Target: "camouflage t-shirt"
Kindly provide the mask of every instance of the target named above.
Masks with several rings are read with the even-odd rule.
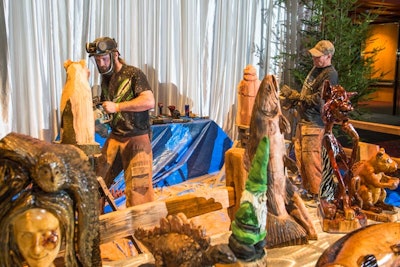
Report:
[[[329,80],[331,85],[338,85],[338,74],[333,66],[327,66],[329,67],[319,68],[314,67],[309,73],[303,85],[300,95],[300,99],[299,114],[303,123],[309,123],[323,127],[324,125],[323,121],[321,117],[321,109],[323,105],[321,98],[321,91],[325,80]]]

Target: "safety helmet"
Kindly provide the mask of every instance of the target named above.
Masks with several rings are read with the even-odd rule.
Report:
[[[119,52],[117,49],[117,43],[114,38],[106,37],[101,37],[94,40],[94,41],[90,43],[86,43],[86,50],[88,54],[89,52],[89,57],[92,57],[92,59],[96,65],[100,74],[105,75],[110,75],[113,73],[114,67],[114,62],[113,62],[111,53],[114,52]],[[101,67],[94,61],[92,56],[102,56],[104,55],[108,55],[110,59],[110,65],[107,70],[101,69]]]
[[[97,38],[92,42],[86,43],[86,50],[88,54],[89,52],[89,57],[96,55],[101,55],[106,54],[117,51],[118,53],[117,47],[117,43],[114,38],[106,37],[99,37],[101,38]]]

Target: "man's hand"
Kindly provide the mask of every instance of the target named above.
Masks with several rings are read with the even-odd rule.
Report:
[[[282,96],[288,100],[293,101],[299,101],[300,99],[300,95],[297,91],[292,89],[288,86],[287,85],[283,85],[281,88],[280,93],[281,91],[281,96]]]
[[[280,89],[280,91],[281,95],[285,97],[285,98],[289,97],[292,93],[292,89],[288,86],[287,85],[283,85]]]
[[[111,101],[104,101],[102,104],[103,109],[107,112],[105,113],[114,113],[119,111],[118,108],[117,103],[115,103]]]

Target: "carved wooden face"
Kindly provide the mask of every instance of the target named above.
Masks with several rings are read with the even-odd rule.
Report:
[[[57,256],[61,245],[61,234],[59,221],[52,213],[45,210],[46,209],[33,208],[35,209],[30,209],[17,216],[14,221],[14,235],[20,252],[30,267],[49,267],[54,266],[53,262]]]

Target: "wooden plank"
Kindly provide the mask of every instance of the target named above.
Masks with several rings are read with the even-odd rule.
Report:
[[[114,200],[114,198],[108,188],[104,181],[104,180],[101,176],[97,176],[97,180],[103,193],[104,193],[106,199],[108,203],[112,209],[114,211],[118,210],[118,208]]]
[[[349,120],[349,121],[355,128],[376,132],[383,133],[387,134],[400,135],[400,126],[397,126],[384,124],[369,122],[353,120]]]
[[[229,207],[235,204],[234,195],[234,190],[230,187],[223,187],[210,190],[206,192],[198,193],[192,193],[177,197],[173,197],[164,201],[157,201],[135,206],[105,214],[100,216],[100,222],[101,244],[129,236],[133,234],[135,229],[139,227],[147,228],[151,227],[158,226],[160,219],[171,214],[176,214],[182,211],[189,218]]]
[[[379,145],[371,144],[363,142],[359,142],[359,151],[358,160],[368,160],[373,156],[379,151]]]
[[[168,212],[165,203],[160,201],[157,201],[135,206],[105,214],[100,216],[100,231],[101,239],[100,243],[106,243],[115,240],[133,235],[135,229],[139,227],[152,227],[158,225],[161,218],[167,216]]]
[[[155,262],[153,255],[150,253],[144,253],[136,256],[121,260],[117,261],[107,262],[103,262],[102,266],[105,267],[135,267],[147,264],[154,264]]]
[[[395,222],[399,220],[399,215],[398,211],[392,211],[384,210],[380,213],[376,213],[371,211],[363,210],[362,211],[365,215],[366,213],[367,218],[374,221],[381,222]]]
[[[230,206],[234,205],[233,188],[229,187],[221,188],[215,189],[208,191],[199,193],[199,192],[171,198],[166,200],[166,207],[167,205],[168,214],[176,214],[182,212],[189,218],[197,216],[214,211],[230,207]]]

